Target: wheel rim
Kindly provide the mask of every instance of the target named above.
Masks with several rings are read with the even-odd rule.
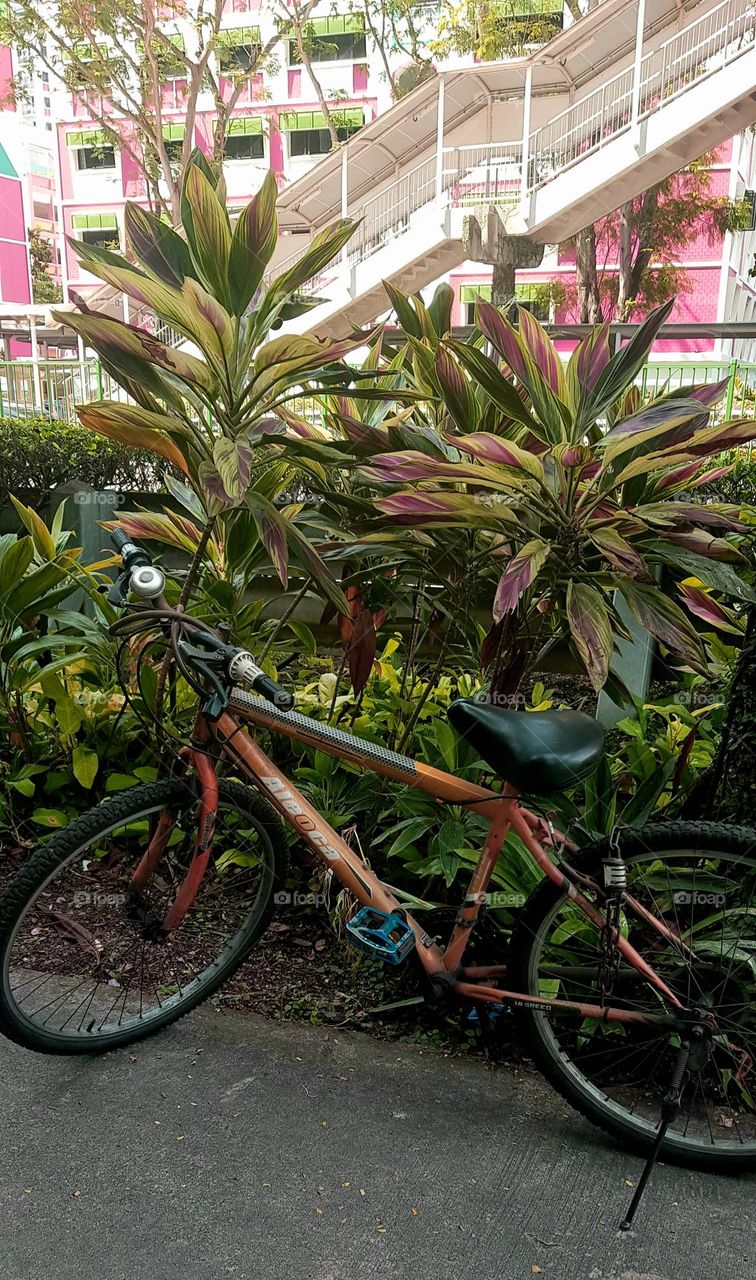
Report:
[[[171,1021],[181,1008],[193,1005],[239,960],[255,935],[269,902],[274,882],[274,862],[270,840],[262,827],[243,807],[221,795],[212,856],[193,905],[179,928],[163,939],[154,935],[183,878],[192,856],[197,825],[197,802],[188,795],[186,800],[146,804],[128,817],[105,825],[50,874],[25,905],[5,949],[2,979],[5,1004],[21,1027],[63,1047],[126,1042],[157,1023]],[[175,823],[169,844],[139,901],[134,898],[130,879],[166,806]]]
[[[685,1005],[713,1014],[719,1024],[703,1059],[693,1059],[679,1115],[668,1131],[667,1145],[686,1151],[756,1156],[756,863],[750,858],[716,852],[674,850],[642,853],[628,859],[629,890],[638,901],[668,922],[694,954],[688,961],[673,944],[660,943],[648,926],[626,911],[621,921],[623,932]],[[546,1049],[577,1090],[609,1117],[650,1138],[659,1124],[661,1096],[669,1083],[680,1039],[665,1030],[648,1031],[624,1024],[605,1024],[577,1017],[564,1020],[546,1012],[536,1014],[536,1029]],[[531,993],[600,1004],[600,933],[565,897],[554,903],[538,926],[530,953],[527,988]],[[660,997],[623,962],[606,1000],[610,1005],[662,1013]]]

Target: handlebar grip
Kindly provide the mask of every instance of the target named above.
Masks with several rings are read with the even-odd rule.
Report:
[[[251,683],[254,690],[282,711],[289,711],[294,707],[295,701],[293,695],[264,673],[260,673]]]
[[[131,539],[124,529],[119,526],[112,530],[110,534],[112,543],[117,551],[120,551],[131,542]]]

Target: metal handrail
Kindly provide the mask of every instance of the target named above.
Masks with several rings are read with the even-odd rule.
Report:
[[[723,0],[720,4],[644,55],[640,64],[640,87],[637,120],[645,119],[662,110],[669,101],[730,63],[753,47],[756,37],[752,0]],[[617,73],[530,134],[527,194],[531,194],[586,157],[628,131],[633,123],[633,91],[635,83],[635,67],[631,66]]]

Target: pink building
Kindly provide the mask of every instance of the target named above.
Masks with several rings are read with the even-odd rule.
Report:
[[[7,47],[0,47],[0,303],[31,303],[31,287],[23,183],[8,153],[8,143],[17,127],[15,121],[16,111],[9,92],[13,72],[12,53]]]
[[[756,320],[756,280],[748,276],[756,251],[756,229],[719,233],[710,221],[689,238],[679,261],[673,264],[681,269],[681,290],[669,323],[707,324]],[[539,268],[516,273],[519,304],[532,310],[542,319],[571,324],[579,318],[575,309],[575,251],[565,247],[547,248]],[[750,131],[725,143],[710,170],[709,196],[725,200],[749,199],[756,188],[756,140]],[[490,270],[479,264],[469,262],[449,276],[457,296],[453,320],[458,324],[472,323],[476,296],[490,297]],[[719,356],[726,353],[721,343],[712,337],[658,342],[655,347],[656,354],[691,354]],[[608,252],[599,265],[599,274],[607,290],[618,271],[617,253]],[[756,349],[745,351],[741,342],[738,350],[742,358],[753,358]],[[548,285],[555,285],[550,299]]]
[[[275,61],[262,72],[251,74],[242,88],[227,135],[225,175],[230,207],[243,205],[258,188],[266,171],[272,167],[281,186],[308,171],[330,149],[330,136],[313,86],[292,42],[284,41]],[[136,148],[113,148],[85,103],[71,94],[68,119],[58,125],[61,199],[65,234],[94,244],[124,247],[123,215],[126,199],[147,204],[147,193]],[[318,79],[328,100],[338,107],[339,135],[345,137],[373,118],[388,101],[388,92],[379,68],[368,65],[364,24],[357,16],[328,13],[312,18],[314,33],[312,55]],[[221,86],[224,63],[237,70],[250,62],[252,51],[275,31],[273,16],[261,12],[259,0],[226,0],[222,40],[216,56]],[[184,138],[186,82],[179,76],[168,81],[163,97],[163,131],[168,149],[180,153]],[[200,102],[191,143],[207,150],[216,118],[210,94]],[[99,283],[81,269],[71,247],[66,248],[64,274],[68,286],[85,294]],[[176,19],[176,39],[182,39],[182,23]]]
[[[291,41],[282,41],[270,66],[249,76],[236,106],[227,139],[226,183],[231,206],[243,204],[257,189],[267,168],[273,168],[282,187],[308,171],[329,150],[330,141],[314,87]],[[110,144],[87,105],[72,94],[58,131],[60,193],[65,234],[99,245],[124,247],[123,216],[126,199],[147,203],[138,156]],[[333,12],[322,1],[313,20],[312,56],[318,80],[327,99],[338,107],[345,137],[390,105],[389,88],[380,59],[372,48],[359,15]],[[756,290],[748,272],[756,247],[754,231],[694,236],[686,246],[680,264],[686,279],[673,319],[700,323],[756,319]],[[567,248],[547,247],[540,268],[518,273],[518,299],[545,319],[567,322],[576,318],[570,299],[575,293],[574,257]],[[266,43],[275,30],[272,17],[261,8],[260,0],[226,0],[222,39],[216,55],[221,84],[224,62],[237,69],[249,64],[252,48]],[[711,194],[735,200],[756,188],[756,151],[751,133],[724,145],[711,172]],[[468,261],[449,275],[457,296],[455,323],[470,321],[475,297],[490,288],[490,268]],[[163,97],[164,133],[167,146],[179,153],[184,136],[185,81],[179,76],[168,82]],[[98,286],[97,279],[82,271],[72,250],[67,247],[63,262],[64,283],[84,294]],[[192,143],[207,149],[214,122],[213,101],[209,98],[199,104]],[[711,338],[674,342],[675,353],[723,356],[730,350]],[[618,270],[611,253],[601,265],[605,280]],[[175,19],[177,41],[183,39],[181,18]],[[559,286],[550,299],[544,286],[552,282]],[[432,34],[432,8],[427,6],[428,35]],[[744,357],[756,354],[740,345],[738,354]]]

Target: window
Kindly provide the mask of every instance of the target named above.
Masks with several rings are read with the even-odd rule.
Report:
[[[53,208],[52,203],[33,200],[33,214],[36,219],[51,221],[53,220]]]
[[[304,26],[303,33],[305,49],[313,63],[364,60],[366,56],[366,41],[363,17],[350,15],[309,20]],[[289,39],[289,65],[298,65],[302,62],[296,40]]]
[[[218,61],[221,74],[228,75],[237,75],[251,72],[256,68],[262,48],[259,27],[240,27],[235,29],[221,31],[218,35]]]
[[[84,131],[69,132],[66,137],[68,147],[72,150],[75,166],[80,171],[114,169],[116,164],[114,146],[104,131],[90,130]]]
[[[95,247],[104,249],[117,250],[120,246],[117,218],[115,214],[91,213],[89,214],[73,214],[71,220],[71,225],[75,238]]]
[[[232,119],[228,124],[225,143],[225,155],[228,160],[259,160],[264,159],[265,151],[262,119],[258,117]]]
[[[163,126],[163,137],[168,158],[171,164],[178,163],[182,157],[185,128],[184,124],[180,123],[175,123]]]
[[[527,310],[543,323],[549,323],[552,297],[551,282],[546,281],[542,284],[515,284],[515,319],[517,310]],[[470,325],[475,324],[475,304],[479,298],[490,301],[491,297],[491,286],[487,284],[461,285],[460,290],[460,301],[462,305],[463,323]]]
[[[283,112],[279,118],[281,128],[289,135],[289,157],[315,156],[326,154],[331,150],[331,139],[325,116],[319,111]],[[364,122],[364,111],[358,107],[346,109],[334,109],[333,117],[339,142],[345,141],[361,127]]]

